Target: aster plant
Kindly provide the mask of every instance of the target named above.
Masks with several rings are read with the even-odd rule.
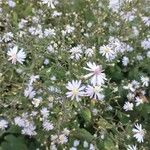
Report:
[[[48,0],[0,0],[0,104],[0,150],[150,150],[150,44],[150,21],[148,0]]]

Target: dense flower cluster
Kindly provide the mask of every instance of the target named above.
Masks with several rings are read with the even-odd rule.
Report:
[[[149,32],[150,22],[148,0],[141,1],[137,0],[39,0],[35,1],[31,0],[0,0],[0,64],[1,62],[0,72],[0,149],[4,150],[13,149],[24,150],[33,149],[37,150],[41,149],[48,150],[125,150],[148,150],[150,146],[149,128],[150,118],[150,30]]]

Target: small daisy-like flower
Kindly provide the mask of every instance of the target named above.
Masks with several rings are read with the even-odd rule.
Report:
[[[80,143],[80,141],[78,140],[74,140],[73,145],[75,147],[77,147]]]
[[[83,52],[82,49],[81,45],[78,45],[78,46],[71,48],[70,51],[71,55],[70,58],[73,59],[79,60],[81,57]]]
[[[100,47],[99,51],[100,55],[101,53],[103,57],[104,55],[109,62],[111,60],[114,59],[115,55],[115,51],[112,50],[112,48],[106,45],[107,46],[104,45]]]
[[[24,127],[22,130],[22,134],[26,135],[33,136],[37,134],[35,130],[36,128],[37,127],[33,125],[35,124],[29,123],[28,126]]]
[[[25,123],[25,120],[19,116],[18,116],[14,118],[14,122],[16,126],[17,125],[20,127],[24,127]]]
[[[135,98],[136,106],[138,106],[143,103],[143,99],[139,98],[141,97],[137,97]]]
[[[47,131],[49,131],[53,129],[54,127],[52,123],[46,120],[43,122],[43,128]]]
[[[22,64],[23,64],[24,60],[25,62],[26,55],[24,51],[22,50],[24,49],[22,49],[18,51],[18,46],[13,46],[15,47],[11,48],[10,49],[7,53],[7,54],[9,57],[9,59],[7,60],[12,61],[12,64],[16,64],[17,61]]]
[[[60,134],[62,135],[59,135],[59,143],[62,144],[67,143],[68,139],[67,136],[63,135],[65,134]]]
[[[3,130],[8,127],[8,122],[6,120],[2,119],[1,121],[0,119],[0,130]]]
[[[122,62],[123,66],[127,66],[129,62],[129,61],[128,57],[124,56],[122,60]]]
[[[90,73],[84,76],[84,78],[88,78],[91,77],[90,80],[91,84],[94,85],[101,85],[105,83],[106,77],[105,73],[103,73],[102,66],[101,65],[97,65],[94,63],[88,62],[87,65],[89,68],[84,67],[84,69],[90,71]]]
[[[52,8],[53,10],[55,8],[54,4],[54,0],[42,0],[43,5],[44,4],[47,4],[47,6]]]
[[[137,150],[137,149],[136,145],[128,145],[128,146],[127,150]]]
[[[55,36],[56,34],[54,29],[48,28],[49,29],[45,29],[44,33],[45,37],[51,36]]]
[[[83,86],[81,86],[81,81],[77,81],[76,79],[76,81],[72,80],[70,83],[69,81],[66,87],[66,88],[70,91],[66,93],[67,97],[71,97],[71,100],[76,99],[78,102],[80,100],[80,96],[84,96],[85,95],[84,91],[83,91],[85,87]]]
[[[134,134],[135,139],[136,138],[139,143],[144,142],[144,140],[143,139],[145,134],[143,128],[142,130],[142,125],[137,123],[135,126],[136,127],[132,129],[132,130]]]
[[[142,16],[142,20],[146,26],[150,26],[150,17],[148,17],[144,16],[143,18]]]
[[[70,133],[70,131],[66,128],[65,127],[62,133],[68,136]]]
[[[36,82],[37,79],[39,79],[39,75],[31,75],[30,78],[29,85],[31,85],[35,82]]]
[[[72,33],[75,29],[75,27],[68,25],[67,25],[65,29],[66,33]]]
[[[148,87],[150,79],[147,77],[141,76],[141,80],[143,85],[141,86],[145,86]]]
[[[38,98],[33,98],[32,103],[34,106],[34,107],[38,107],[42,100]]]
[[[9,32],[5,33],[2,39],[6,42],[8,42],[12,40],[14,36],[12,32]]]
[[[30,99],[34,98],[34,97],[36,94],[36,92],[34,91],[32,86],[28,86],[25,90],[24,93],[25,97],[28,97]]]
[[[16,6],[16,3],[12,0],[8,0],[8,3],[9,7],[13,7],[12,8]]]
[[[126,101],[123,107],[123,108],[125,111],[129,111],[133,110],[133,103],[127,102]]]
[[[99,86],[92,86],[88,85],[86,89],[86,95],[90,97],[91,98],[98,99],[99,100],[103,100],[104,96],[101,92],[104,90]]]
[[[89,48],[85,50],[85,55],[88,57],[92,57],[94,54],[94,52],[92,48]]]
[[[40,110],[42,111],[40,111],[43,117],[43,118],[47,118],[49,115],[49,110],[45,107]]]
[[[144,39],[141,43],[141,47],[145,49],[146,50],[150,49],[150,38],[146,39]]]

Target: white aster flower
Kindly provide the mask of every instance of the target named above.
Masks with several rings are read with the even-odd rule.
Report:
[[[90,97],[91,98],[98,99],[99,100],[103,100],[104,99],[104,95],[102,94],[103,88],[102,90],[101,86],[92,86],[88,85],[86,89],[86,95]]]
[[[65,30],[66,33],[72,33],[75,29],[75,27],[68,25],[66,25]]]
[[[138,105],[143,104],[143,99],[139,98],[141,97],[137,97],[135,98],[136,106],[140,106]]]
[[[28,126],[23,128],[22,130],[22,134],[32,136],[37,134],[35,130],[37,128],[31,123],[30,122]]]
[[[12,63],[12,64],[16,64],[17,61],[22,64],[23,64],[24,60],[25,62],[26,55],[24,51],[22,50],[24,49],[22,49],[18,51],[18,46],[13,46],[15,47],[11,48],[10,49],[7,53],[8,57],[9,56],[8,60],[13,62]]]
[[[88,57],[92,57],[94,54],[94,52],[92,48],[89,48],[85,50],[85,55]]]
[[[93,144],[90,144],[89,150],[95,150],[95,148]]]
[[[142,16],[142,20],[146,26],[150,26],[150,17],[148,17],[144,16],[143,18]]]
[[[16,6],[16,3],[12,0],[8,0],[8,3],[9,7],[13,7],[12,8]]]
[[[47,4],[47,6],[52,8],[53,10],[55,8],[54,3],[55,0],[41,0],[43,4]]]
[[[136,127],[132,129],[132,130],[134,134],[135,139],[136,138],[139,143],[144,142],[143,138],[144,138],[145,133],[143,129],[142,130],[142,125],[137,123],[135,126]]]
[[[70,131],[66,128],[65,127],[62,133],[68,136],[70,133]]]
[[[61,144],[64,144],[68,142],[68,139],[66,135],[63,134],[59,135],[59,139],[58,137],[59,141],[57,141]]]
[[[144,86],[148,87],[150,79],[147,77],[141,76],[142,86]]]
[[[21,20],[18,25],[19,29],[25,28],[24,27],[27,23],[28,21],[24,19],[21,19]]]
[[[101,54],[103,55],[101,56],[105,56],[107,60],[108,61],[109,61],[115,58],[115,51],[113,51],[111,47],[107,45],[106,46],[104,45],[100,47],[99,52]]]
[[[45,29],[44,33],[45,37],[51,36],[55,36],[56,34],[54,29],[48,28],[49,29]]]
[[[78,102],[80,99],[80,97],[85,95],[84,91],[83,91],[85,87],[83,86],[81,86],[81,81],[77,81],[76,79],[76,81],[72,80],[70,83],[69,81],[66,87],[66,88],[70,91],[66,93],[67,97],[71,97],[71,100],[76,99]]]
[[[59,12],[55,10],[52,14],[52,17],[58,17],[62,15],[62,12]]]
[[[49,115],[49,110],[45,107],[40,110],[42,111],[40,111],[43,117],[43,118],[47,118]]]
[[[129,61],[128,57],[124,56],[122,60],[123,66],[127,66],[129,62]]]
[[[16,126],[17,125],[20,127],[24,127],[25,125],[25,120],[19,116],[18,116],[14,118],[14,122]]]
[[[36,94],[36,92],[34,91],[32,86],[28,86],[25,90],[24,92],[24,96],[29,98],[30,99],[34,98],[34,97]]]
[[[144,39],[141,43],[141,47],[145,49],[146,50],[150,49],[150,38],[146,39]]]
[[[51,45],[50,44],[47,48],[48,52],[52,53],[56,52],[54,50],[54,47]]]
[[[30,78],[29,85],[31,85],[35,82],[36,82],[37,79],[39,79],[39,75],[31,75]]]
[[[123,13],[122,18],[123,19],[126,21],[130,21],[129,22],[134,20],[136,16],[135,16],[134,12],[130,11],[129,12]]]
[[[53,129],[54,128],[53,123],[50,122],[46,120],[43,122],[43,128],[47,131],[49,131]]]
[[[70,51],[71,55],[70,58],[73,59],[79,60],[81,57],[83,52],[82,49],[81,45],[78,45],[78,46],[71,48]]]
[[[95,86],[96,85],[101,85],[105,83],[106,77],[105,73],[103,73],[102,66],[101,65],[97,65],[94,63],[88,62],[87,65],[89,68],[84,67],[84,69],[90,71],[90,73],[84,76],[84,78],[88,78],[91,77],[90,80],[91,84]]]
[[[3,130],[8,127],[8,122],[6,120],[2,119],[0,121],[0,130]]]
[[[137,149],[136,145],[128,145],[128,146],[127,150],[137,150]]]
[[[143,60],[143,56],[141,55],[137,55],[136,57],[138,61],[139,61]]]
[[[6,42],[8,42],[12,40],[13,38],[14,37],[12,32],[9,32],[5,33],[2,39],[3,40]]]
[[[43,99],[37,98],[33,98],[32,103],[34,106],[34,107],[38,107],[42,100]]]
[[[124,110],[127,111],[133,110],[133,103],[127,102],[126,101],[123,107]]]
[[[74,140],[73,145],[75,147],[77,147],[80,143],[80,141],[78,140]]]
[[[111,8],[113,12],[118,12],[119,9],[121,5],[120,0],[109,0],[109,8]]]

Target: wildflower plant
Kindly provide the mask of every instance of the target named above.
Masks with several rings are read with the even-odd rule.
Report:
[[[150,59],[150,21],[148,0],[47,0],[0,0],[0,150],[62,150],[144,150],[149,150],[150,146]]]

